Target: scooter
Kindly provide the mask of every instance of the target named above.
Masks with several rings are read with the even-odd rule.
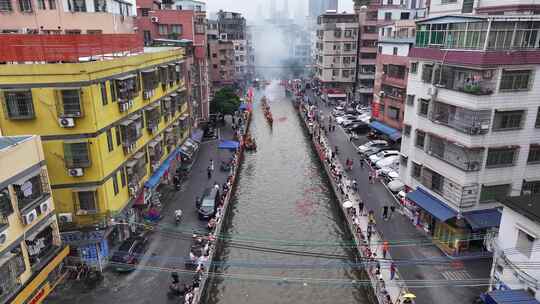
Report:
[[[180,191],[181,187],[180,177],[179,175],[175,175],[174,178],[173,182],[175,187],[176,192],[177,191]]]
[[[175,211],[175,222],[177,226],[180,224],[183,214],[182,210],[179,209]]]

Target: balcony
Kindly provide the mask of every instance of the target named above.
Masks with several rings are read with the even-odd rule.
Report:
[[[450,141],[430,133],[427,148],[427,154],[431,156],[439,159],[464,171],[468,172],[479,171],[481,168],[483,162],[484,148],[469,148],[455,142]]]
[[[496,87],[496,70],[473,70],[450,66],[442,66],[444,67],[437,66],[434,71],[435,84],[437,87],[457,91],[468,94],[478,96],[491,95],[494,91]]]
[[[434,101],[432,107],[432,109],[429,114],[429,118],[432,122],[443,125],[469,135],[482,135],[488,133],[491,122],[491,110],[477,110],[477,111],[446,104],[438,101]]]
[[[34,208],[44,201],[50,197],[50,190],[48,180],[46,175],[38,174],[21,182],[18,184],[14,184],[13,187],[17,197],[18,207],[21,212]]]
[[[401,88],[405,88],[407,84],[407,79],[403,78],[392,77],[392,76],[385,74],[383,74],[381,78],[383,84],[387,84],[393,86],[399,87]]]
[[[0,34],[0,62],[78,62],[89,58],[104,57],[125,56],[131,54],[143,52],[143,44],[136,34],[123,34],[53,35],[4,34]]]
[[[401,103],[403,103],[405,99],[406,93],[405,89],[400,88],[387,85],[383,84],[381,87],[382,92],[379,92],[381,97],[386,98],[390,98]]]
[[[427,167],[423,167],[421,171],[421,175],[419,178],[420,183],[432,191],[443,197],[445,202],[449,205],[453,205],[453,207],[459,210],[473,207],[476,203],[479,186],[476,184],[466,185],[462,185],[450,179]]]

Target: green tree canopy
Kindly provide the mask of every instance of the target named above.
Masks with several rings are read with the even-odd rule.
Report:
[[[239,108],[240,104],[240,99],[231,88],[223,88],[216,92],[211,102],[210,107],[210,112],[213,113],[232,114]]]

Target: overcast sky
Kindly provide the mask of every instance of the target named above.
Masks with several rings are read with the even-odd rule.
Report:
[[[207,12],[211,13],[216,12],[220,9],[243,13],[247,19],[255,18],[257,14],[257,9],[259,5],[263,14],[267,14],[269,10],[269,6],[270,0],[206,0],[207,6]],[[292,17],[300,11],[301,11],[303,16],[307,15],[307,6],[308,0],[288,0],[289,4],[289,11]],[[339,11],[345,11],[352,12],[353,8],[353,0],[339,0]],[[282,10],[284,0],[275,0],[277,9]]]

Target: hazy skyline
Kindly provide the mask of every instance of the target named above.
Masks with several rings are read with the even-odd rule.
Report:
[[[242,13],[247,19],[251,19],[257,17],[257,8],[260,4],[263,13],[267,17],[269,10],[270,0],[206,0],[207,6],[207,12],[214,13],[220,9]],[[304,17],[308,15],[308,0],[289,0],[289,13],[291,17],[297,15],[297,11],[301,8]],[[339,0],[338,9],[340,12],[344,11],[353,12],[353,0]],[[281,10],[283,7],[284,0],[276,0],[276,9]]]

